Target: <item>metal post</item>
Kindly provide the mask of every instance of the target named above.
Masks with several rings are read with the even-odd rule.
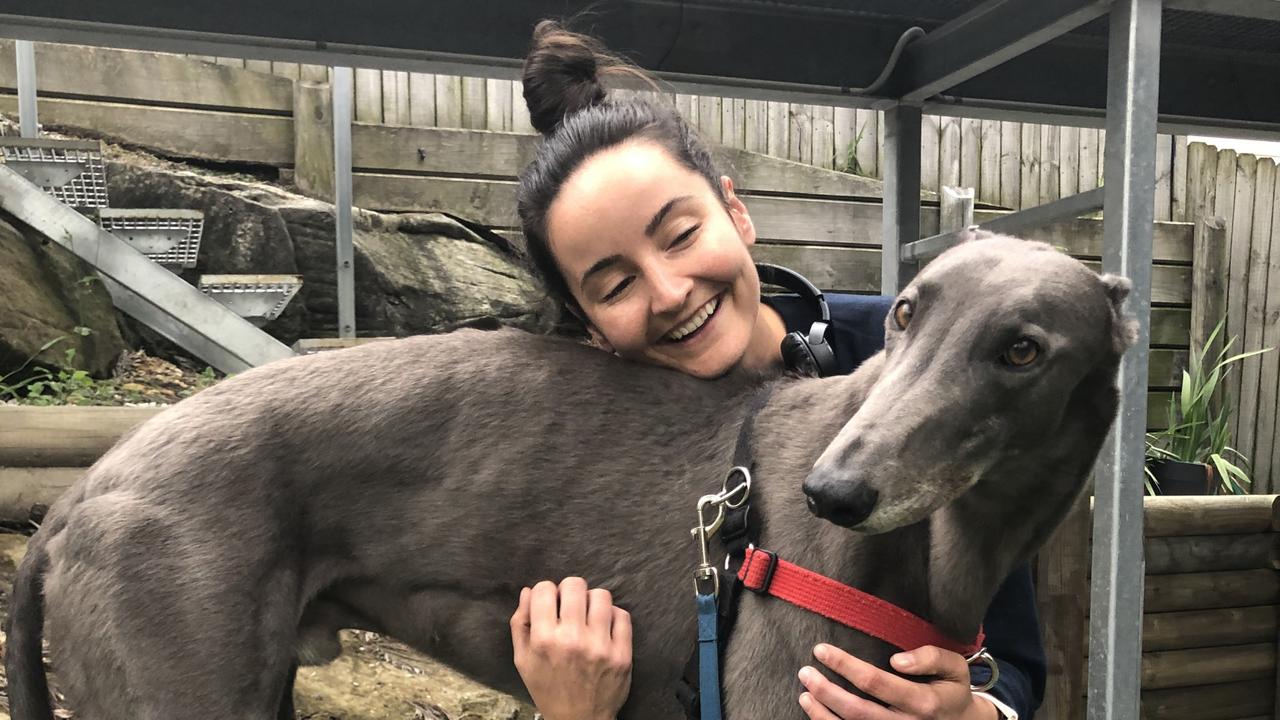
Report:
[[[920,239],[921,120],[922,112],[920,107],[898,103],[884,111],[885,128],[883,177],[884,185],[882,232],[882,265],[881,294],[894,296],[913,278],[918,266],[911,262],[901,262],[901,246]]]
[[[334,190],[336,241],[336,270],[338,313],[338,337],[353,339],[356,335],[354,294],[353,237],[352,208],[353,204],[351,139],[351,130],[353,95],[353,69],[349,67],[334,67],[332,93],[334,134]]]
[[[1162,0],[1115,0],[1110,18],[1110,33],[1105,160],[1104,271],[1128,277],[1133,283],[1125,308],[1141,322],[1137,342],[1123,357],[1119,379],[1121,395],[1119,416],[1100,457],[1095,482],[1088,701],[1086,714],[1090,720],[1137,720],[1139,711],[1144,570],[1143,543],[1143,477],[1153,240],[1156,132]]]
[[[37,115],[37,82],[34,49],[34,45],[32,41],[16,40],[15,45],[20,131],[22,138],[36,138],[39,134]]]

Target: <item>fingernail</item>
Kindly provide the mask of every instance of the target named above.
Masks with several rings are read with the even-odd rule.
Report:
[[[901,669],[909,669],[914,663],[913,659],[910,654],[900,653],[891,657],[891,664],[895,667]]]
[[[820,644],[814,647],[813,654],[819,660],[824,662],[830,657],[830,647],[825,644]]]
[[[806,692],[807,693],[802,693],[799,697],[799,703],[802,708],[807,711],[812,703],[812,698],[810,694]]]
[[[803,666],[798,673],[799,680],[806,685],[812,680],[816,672],[814,669],[808,666]]]

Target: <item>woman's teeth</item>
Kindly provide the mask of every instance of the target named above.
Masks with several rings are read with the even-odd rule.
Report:
[[[678,341],[702,327],[710,316],[714,314],[718,306],[718,297],[712,299],[706,304],[685,324],[671,331],[667,336],[669,340]]]

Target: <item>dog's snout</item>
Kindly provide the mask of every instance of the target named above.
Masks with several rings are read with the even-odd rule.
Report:
[[[817,479],[812,476],[804,482],[804,490],[809,510],[818,517],[843,527],[853,527],[863,522],[874,511],[879,495],[878,491],[864,483],[854,483]]]

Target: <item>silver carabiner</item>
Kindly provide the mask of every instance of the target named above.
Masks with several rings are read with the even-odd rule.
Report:
[[[1000,677],[1000,672],[998,664],[992,655],[983,647],[966,659],[967,664],[971,666],[980,663],[985,664],[991,670],[991,675],[988,681],[978,686],[970,685],[971,692],[985,692],[995,687]]]

